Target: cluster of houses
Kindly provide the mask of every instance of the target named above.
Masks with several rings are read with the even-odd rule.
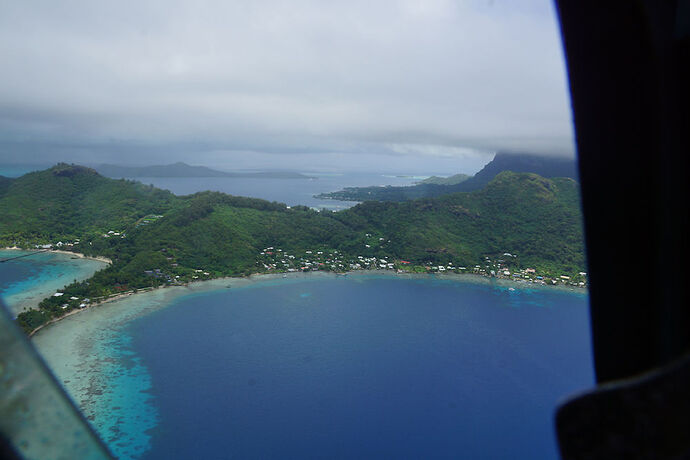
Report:
[[[505,252],[498,259],[494,260],[487,256],[485,256],[484,264],[471,267],[457,267],[450,263],[445,266],[441,265],[428,267],[433,272],[443,272],[470,273],[498,278],[527,282],[544,285],[565,285],[579,287],[585,287],[587,283],[587,272],[581,272],[572,277],[567,275],[543,276],[537,273],[537,270],[533,268],[515,268],[516,264],[517,255]]]
[[[34,248],[39,249],[71,249],[80,244],[80,239],[76,239],[73,241],[58,241],[54,243],[40,244],[34,244]],[[114,237],[125,238],[126,236],[125,232],[110,230],[109,231],[100,235],[103,238],[112,238]]]
[[[72,248],[80,244],[80,239],[75,239],[73,242],[67,242],[59,241],[54,243],[42,244],[36,244],[33,246],[37,249],[49,249]],[[126,238],[126,232],[119,230],[111,230],[99,235],[103,238]],[[162,217],[162,215],[150,215],[146,216],[136,223],[136,226],[147,225]]]
[[[144,274],[148,276],[152,277],[156,279],[160,279],[169,282],[173,282],[173,275],[170,274],[162,271],[159,267],[151,270],[144,270]]]
[[[295,255],[271,246],[263,249],[259,254],[257,265],[267,271],[293,272],[300,271],[311,271],[324,270],[340,272],[348,270],[348,266],[342,255],[336,250],[327,251],[317,250],[307,250],[300,256]]]
[[[439,265],[428,262],[420,265],[405,260],[377,257],[368,257],[361,255],[347,258],[337,250],[306,250],[301,254],[292,254],[278,247],[267,247],[258,253],[257,268],[261,271],[269,272],[332,271],[338,273],[359,270],[392,270],[398,273],[416,272],[439,273],[469,273],[484,276],[545,285],[561,285],[577,287],[587,287],[587,273],[581,272],[573,276],[564,275],[550,276],[542,276],[533,268],[516,268],[516,255],[505,253],[495,260],[485,255],[484,263],[469,267],[456,265],[451,262]],[[189,281],[210,279],[214,276],[203,268],[190,271],[186,268],[181,271],[175,270],[178,266],[173,257],[167,257],[171,264],[171,271],[158,268],[144,271],[144,274],[170,285],[182,284]],[[68,301],[61,305],[61,309],[74,308],[84,308],[102,299],[98,298],[93,299],[71,296]],[[119,285],[114,287],[119,294],[131,292],[127,291],[128,287]],[[58,298],[67,295],[63,292],[56,292],[51,296]]]
[[[192,280],[205,279],[209,279],[212,277],[210,273],[202,269],[197,269],[193,270],[193,274],[175,274],[168,271],[164,271],[160,268],[156,268],[151,270],[144,270],[144,274],[151,277],[165,282],[169,284],[182,284],[185,282]],[[178,267],[178,263],[172,263],[170,267],[174,268]]]
[[[101,235],[103,238],[107,238],[116,237],[125,238],[126,236],[124,232],[114,231],[115,230],[111,230]]]
[[[87,307],[92,301],[88,298],[83,298],[72,296],[66,302],[61,305],[61,309],[66,309],[70,307],[74,307],[83,308]],[[51,296],[56,297],[62,297],[66,294],[63,292],[56,292]]]
[[[55,243],[41,244],[36,244],[33,246],[37,249],[51,249],[72,248],[80,244],[80,239],[76,239],[72,242],[65,242],[59,241]]]
[[[396,264],[389,260],[380,258],[359,256],[355,259],[346,259],[338,250],[306,250],[303,254],[297,255],[291,254],[279,248],[267,247],[260,252],[258,264],[268,271],[285,271],[289,272],[304,271],[316,271],[320,270],[340,272],[365,269],[374,270],[391,270],[396,269]]]
[[[476,265],[469,267],[456,265],[451,262],[439,265],[428,262],[417,265],[405,260],[358,255],[354,258],[345,258],[338,250],[307,250],[300,254],[291,254],[279,248],[273,247],[266,247],[259,254],[257,265],[267,271],[286,272],[309,271],[315,271],[319,270],[341,272],[359,270],[393,270],[399,273],[415,271],[423,271],[431,273],[468,273],[490,277],[500,278],[546,285],[564,285],[580,287],[585,287],[587,281],[585,272],[581,272],[576,276],[561,275],[555,276],[542,276],[533,268],[515,268],[517,256],[506,252],[495,261],[485,255],[484,265]]]

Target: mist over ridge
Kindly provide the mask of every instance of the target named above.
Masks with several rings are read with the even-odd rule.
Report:
[[[82,1],[59,5],[48,2],[10,2],[0,6],[0,57],[6,64],[0,79],[0,163],[32,162],[53,164],[62,161],[91,165],[105,163],[139,166],[186,161],[222,169],[373,170],[408,173],[427,166],[425,173],[451,171],[474,174],[498,151],[521,151],[572,157],[574,148],[566,79],[558,28],[551,2],[450,2],[441,0],[328,3],[307,0],[283,4],[274,1],[254,2],[250,5],[208,0],[203,8],[180,1],[169,2],[164,10],[154,1],[124,1],[109,6]]]

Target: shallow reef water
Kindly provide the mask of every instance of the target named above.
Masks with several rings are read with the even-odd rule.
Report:
[[[206,282],[138,294],[73,316],[41,331],[33,340],[59,378],[118,458],[558,458],[552,420],[554,405],[569,394],[593,386],[586,291],[566,292],[562,290],[495,283],[488,279],[356,274],[345,277],[317,273]]]

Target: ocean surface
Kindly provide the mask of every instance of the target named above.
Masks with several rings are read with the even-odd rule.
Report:
[[[169,459],[174,458],[335,458],[387,458],[558,459],[552,418],[556,404],[569,394],[593,386],[587,294],[546,288],[513,290],[490,282],[353,274],[346,277],[322,276],[278,279],[172,297],[166,308],[152,308],[145,313],[115,305],[75,316],[68,335],[80,349],[79,370],[68,377],[70,365],[60,363],[56,372],[108,443],[119,458]],[[80,338],[79,331],[87,327],[89,314],[104,316],[100,324]],[[53,351],[58,348],[49,342],[43,346]],[[113,319],[124,312],[130,317]],[[126,301],[135,304],[137,295]]]
[[[0,297],[8,306],[14,316],[25,308],[35,307],[39,301],[75,280],[83,280],[91,277],[96,271],[106,267],[105,263],[89,259],[72,259],[70,255],[51,252],[45,252],[0,263]],[[7,250],[0,250],[0,260],[32,253],[33,251]]]
[[[322,199],[313,198],[317,194],[340,190],[346,187],[380,186],[391,185],[400,186],[413,184],[429,176],[427,175],[391,175],[379,173],[331,173],[305,172],[309,179],[239,178],[218,178],[214,177],[204,178],[184,177],[180,178],[152,177],[138,177],[129,179],[156,186],[179,195],[186,195],[207,190],[222,192],[238,196],[245,196],[280,202],[290,205],[305,205],[319,209],[340,210],[354,206],[356,202]],[[32,171],[46,169],[53,165],[0,165],[0,176],[17,177]]]
[[[346,187],[393,185],[411,185],[427,176],[399,176],[368,173],[346,173],[338,174],[316,173],[305,173],[314,179],[277,179],[263,178],[259,179],[245,178],[166,178],[154,177],[150,178],[140,177],[131,179],[147,184],[152,184],[157,187],[168,190],[178,195],[185,195],[207,190],[224,192],[233,195],[246,196],[284,203],[291,206],[298,205],[304,205],[320,209],[337,210],[344,209],[354,206],[356,202],[322,199],[313,198],[316,194],[340,190]]]
[[[0,164],[0,176],[9,177],[18,177],[27,173],[31,172],[45,169],[49,168],[54,165],[50,164],[35,165],[17,164],[8,165],[6,164]]]
[[[118,458],[168,459],[173,458],[383,458],[558,459],[553,427],[553,412],[558,400],[594,385],[586,292],[492,284],[485,279],[460,281],[428,277],[352,274],[346,277],[300,274],[286,278],[202,283],[186,288],[170,288],[134,296],[77,314],[41,331],[33,340],[57,376]],[[351,186],[412,184],[416,179],[370,174],[319,175],[316,180],[209,178],[137,178],[180,195],[209,190],[329,209],[343,209],[355,203],[313,199],[312,195]],[[0,295],[17,312],[76,279],[85,279],[105,264],[48,252],[0,264]]]

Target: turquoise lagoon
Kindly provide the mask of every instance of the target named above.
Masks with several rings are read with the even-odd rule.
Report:
[[[0,263],[0,296],[7,305],[11,313],[15,316],[24,309],[34,307],[43,299],[76,280],[84,280],[89,278],[97,271],[106,267],[106,263],[96,260],[84,258],[76,258],[69,254],[50,252],[43,252],[36,254],[31,254],[36,251],[12,250],[0,250],[0,260],[25,255],[29,256]]]
[[[39,333],[34,340],[60,379],[119,458],[187,458],[558,458],[553,428],[553,410],[567,395],[593,386],[587,293],[493,283],[486,279],[354,274],[344,277],[324,274],[300,275],[287,277],[255,277],[251,280],[220,280],[138,295],[76,315]]]

